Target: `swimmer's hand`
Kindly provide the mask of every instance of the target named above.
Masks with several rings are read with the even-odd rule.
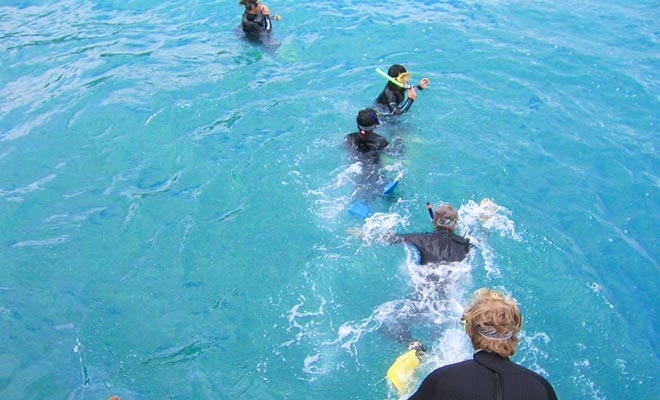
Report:
[[[417,95],[415,88],[416,87],[410,87],[408,90],[408,97],[413,100],[415,100]]]
[[[426,87],[430,82],[431,81],[427,78],[422,78],[420,81],[419,85],[418,87],[423,90],[423,89],[427,88]]]
[[[281,16],[280,15],[276,13],[275,15],[274,13],[273,19],[276,20],[281,20]]]

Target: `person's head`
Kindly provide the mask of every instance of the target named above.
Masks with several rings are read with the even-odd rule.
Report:
[[[450,204],[442,204],[435,208],[433,215],[433,224],[437,230],[446,230],[453,231],[458,223],[458,213],[454,207]]]
[[[380,124],[380,120],[378,112],[376,110],[369,108],[359,111],[356,119],[358,128],[361,134],[365,134],[372,131]]]
[[[522,316],[514,299],[503,293],[485,288],[481,288],[473,293],[473,301],[465,310],[462,317],[466,332],[470,339],[475,350],[481,349],[490,352],[496,353],[503,357],[509,357],[515,353],[519,339],[517,335],[522,326]]]
[[[240,0],[239,3],[240,5],[244,5],[246,9],[248,11],[255,7],[258,4],[259,0]]]
[[[411,73],[407,72],[406,68],[400,64],[394,64],[389,67],[388,71],[388,75],[393,78],[395,78],[399,83],[406,84],[411,77]]]

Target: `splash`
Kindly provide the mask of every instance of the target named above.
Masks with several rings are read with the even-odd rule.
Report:
[[[366,219],[362,229],[362,239],[366,246],[369,246],[376,243],[386,243],[388,238],[393,232],[395,227],[399,225],[408,225],[408,219],[395,213],[382,213],[378,212]]]
[[[406,345],[411,341],[421,339],[413,336],[420,333],[426,341],[434,341],[450,323],[459,321],[462,311],[461,300],[470,282],[471,265],[466,261],[448,264],[428,264],[422,266],[416,263],[417,257],[413,250],[407,249],[407,256],[404,268],[408,272],[411,283],[411,290],[408,296],[404,298],[393,299],[380,305],[368,316],[360,320],[344,322],[338,330],[336,343],[352,355],[357,356],[357,344],[363,335],[378,332]]]
[[[480,232],[497,232],[504,237],[509,237],[520,242],[522,238],[516,230],[515,223],[508,217],[512,213],[507,208],[497,204],[493,199],[485,198],[478,203],[472,200],[468,201],[468,203],[460,207],[459,211],[459,215],[461,222],[461,226],[466,233]]]
[[[517,233],[514,222],[508,217],[511,213],[508,209],[495,203],[492,199],[484,198],[478,203],[472,200],[459,208],[460,228],[464,235],[469,238],[472,245],[479,249],[484,262],[484,267],[489,276],[498,277],[502,275],[496,263],[496,256],[494,251],[488,242],[491,232],[497,232],[503,237],[508,237],[518,241],[522,240],[521,236]]]
[[[347,193],[347,188],[353,184],[354,178],[362,173],[362,166],[357,162],[350,165],[335,176],[333,180],[326,185],[322,187],[314,189],[310,189],[305,192],[306,197],[314,198],[313,205],[311,212],[327,220],[334,220],[341,212],[345,211],[346,205],[350,200],[351,195]]]

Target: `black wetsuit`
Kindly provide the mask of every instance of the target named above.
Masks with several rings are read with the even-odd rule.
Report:
[[[397,86],[390,82],[389,81],[376,100],[376,104],[383,110],[388,110],[392,114],[402,114],[408,111],[413,104],[414,100],[406,96],[406,89]]]
[[[270,18],[270,16],[264,15],[260,8],[256,14],[252,14],[244,11],[242,18],[242,27],[243,31],[248,33],[259,34],[263,32],[270,32],[272,28],[272,24]]]
[[[359,132],[355,132],[346,136],[346,140],[348,145],[360,161],[380,165],[379,155],[389,145],[388,141],[382,136],[376,133],[372,132],[363,133]]]
[[[396,234],[392,238],[392,242],[406,242],[415,246],[418,250],[421,256],[420,264],[447,262],[456,262],[464,260],[469,250],[469,239],[465,238],[447,230],[436,230],[432,232],[422,233]]]
[[[540,375],[494,353],[480,351],[474,354],[474,359],[461,362],[436,369],[426,377],[416,392],[408,400],[442,400],[446,399],[457,400],[558,400],[554,390],[547,380]]]

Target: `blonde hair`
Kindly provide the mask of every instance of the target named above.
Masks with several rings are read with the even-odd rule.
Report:
[[[514,299],[503,293],[485,288],[481,288],[474,292],[472,304],[467,307],[463,314],[462,319],[467,333],[475,350],[480,349],[496,353],[503,357],[509,357],[515,353],[519,339],[517,335],[522,326],[522,316]]]

